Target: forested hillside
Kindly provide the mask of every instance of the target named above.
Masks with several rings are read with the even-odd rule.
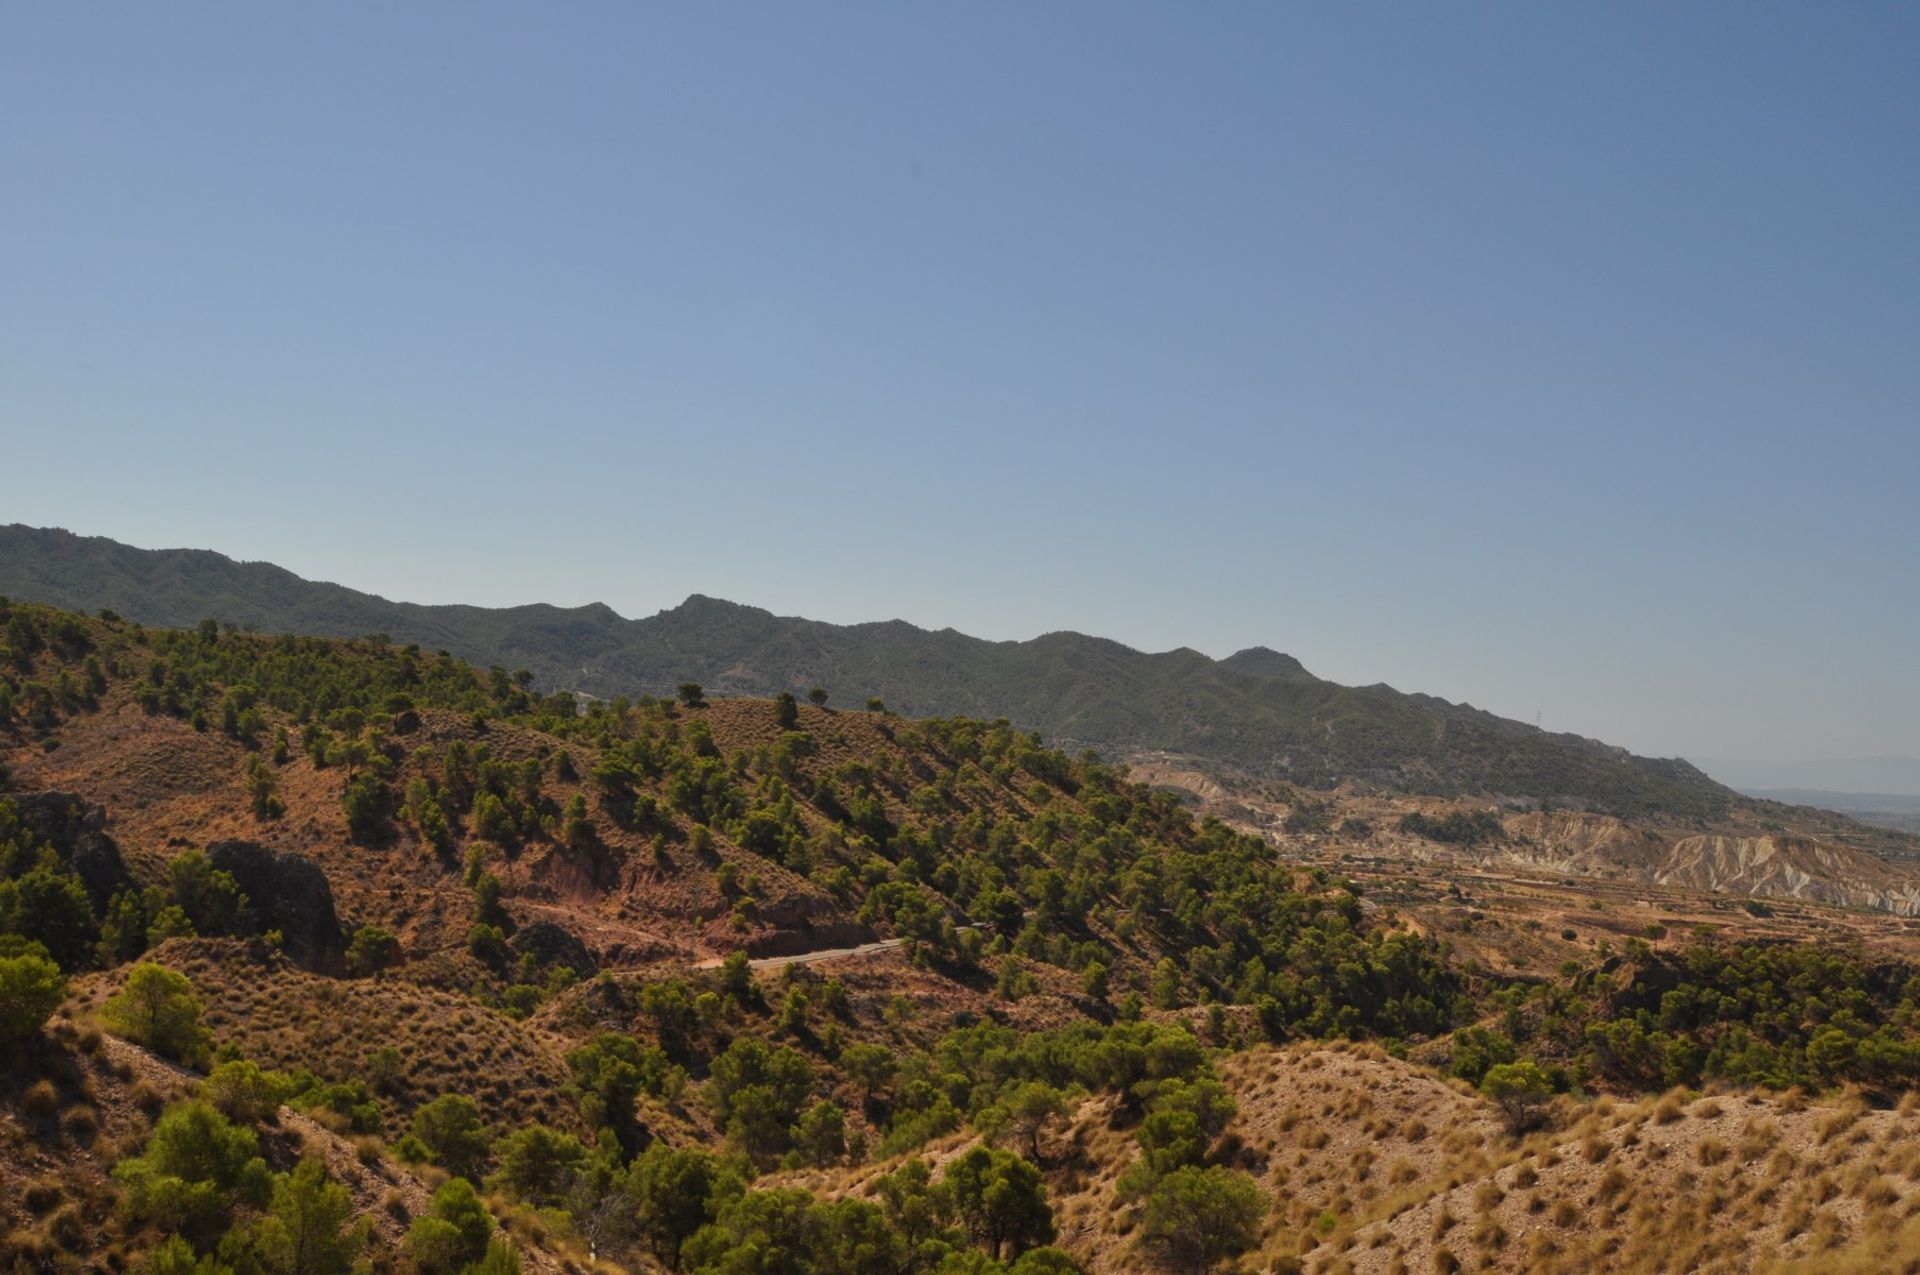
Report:
[[[104,1264],[163,1272],[443,1272],[610,1269],[872,1275],[1379,1268],[1477,1255],[1494,1269],[1587,1269],[1597,1253],[1652,1260],[1676,1243],[1716,1245],[1724,1262],[1900,1245],[1912,1185],[1866,1107],[1894,1102],[1920,1074],[1916,966],[1896,951],[1652,933],[1624,941],[1498,925],[1468,909],[1402,913],[1341,876],[1311,868],[1002,721],[922,720],[792,698],[715,700],[692,684],[670,696],[591,704],[406,644],[145,627],[14,603],[0,613],[0,1029],[8,1046],[0,1124],[2,1259],[37,1269]],[[1682,1095],[1628,1117],[1591,1099],[1708,1084],[1851,1092],[1832,1119],[1876,1134],[1779,1167],[1774,1191],[1809,1202],[1797,1226],[1715,1238],[1568,1212],[1594,1188],[1557,1170],[1564,1144],[1659,1144],[1728,1179],[1766,1149],[1730,1148],[1717,1115]],[[1528,1164],[1547,1245],[1510,1238],[1498,1204]],[[1461,1227],[1452,1193],[1497,1177]],[[1792,1129],[1816,1125],[1803,1100],[1768,1111]],[[866,940],[868,954],[812,958]]]
[[[189,628],[206,618],[263,631],[353,637],[382,632],[394,641],[531,673],[537,686],[609,697],[669,694],[680,681],[698,681],[717,693],[762,696],[823,686],[850,708],[874,698],[907,715],[1000,717],[1069,745],[1178,752],[1213,766],[1320,788],[1350,779],[1399,791],[1439,794],[1484,793],[1542,800],[1622,815],[1711,821],[1741,799],[1683,761],[1647,759],[1574,735],[1552,734],[1475,709],[1379,685],[1353,688],[1315,678],[1289,657],[1257,647],[1220,661],[1187,649],[1149,655],[1106,640],[1063,631],[1023,642],[988,642],[949,630],[930,632],[899,621],[839,627],[699,596],[653,617],[627,621],[605,606],[486,608],[395,603],[335,585],[310,583],[276,567],[189,550],[145,551],[106,540],[14,525],[0,529],[0,594],[88,611],[105,608],[146,623]]]

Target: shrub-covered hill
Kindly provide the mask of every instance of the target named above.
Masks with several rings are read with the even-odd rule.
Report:
[[[1158,750],[1193,756],[1205,765],[1322,788],[1347,780],[1425,794],[1496,793],[1633,816],[1712,820],[1742,800],[1682,760],[1644,758],[1573,734],[1553,734],[1467,706],[1383,686],[1349,687],[1316,678],[1292,658],[1258,647],[1219,661],[1187,649],[1149,655],[1103,639],[1063,631],[1023,642],[989,642],[948,630],[930,632],[899,621],[838,627],[700,596],[653,617],[627,621],[605,606],[490,608],[400,604],[335,585],[309,582],[271,564],[239,562],[204,550],[147,551],[103,539],[15,525],[0,527],[0,593],[90,611],[104,606],[149,623],[189,628],[205,617],[264,630],[348,637],[371,633],[533,673],[538,683],[603,696],[665,694],[685,680],[728,694],[762,696],[821,684],[858,703],[873,696],[910,715],[1005,717],[1021,727],[1111,751]]]
[[[397,951],[460,983],[481,963],[503,978],[561,963],[623,964],[744,949],[759,955],[837,946],[879,936],[909,939],[925,959],[985,978],[989,945],[1073,971],[1151,972],[1165,959],[1166,996],[1235,989],[1271,998],[1284,1016],[1329,1023],[1338,1015],[1429,1032],[1447,1024],[1459,986],[1415,935],[1360,928],[1353,895],[1278,862],[1263,842],[1192,820],[1174,798],[1127,784],[1114,769],[1059,753],[1001,723],[904,719],[779,701],[597,703],[580,716],[570,696],[536,696],[504,674],[377,642],[153,630],[16,605],[6,621],[15,669],[0,697],[16,745],[7,758],[15,787],[66,790],[99,807],[133,874],[166,889],[115,892],[97,927],[117,944],[136,921],[208,932],[265,932],[263,901],[242,905],[199,882],[244,841],[323,870],[347,934],[371,924],[396,936]],[[1339,1011],[1315,982],[1295,986],[1309,965],[1323,978],[1340,969],[1368,1003]]]
[[[1084,758],[1072,758],[1001,722],[907,719],[780,699],[575,702],[510,675],[389,642],[164,630],[13,603],[0,614],[0,1036],[0,1141],[27,1170],[0,1172],[1,1261],[245,1273],[288,1269],[284,1234],[309,1225],[327,1252],[430,1275],[521,1266],[836,1275],[1168,1270],[1348,1260],[1346,1239],[1509,1159],[1532,1128],[1575,1128],[1587,1094],[1685,1085],[1852,1086],[1889,1103],[1920,1074],[1913,970],[1886,953],[1745,943],[1577,949],[1554,977],[1458,955],[1423,924]],[[1325,1039],[1366,1040],[1396,1103],[1447,1103],[1440,1155],[1397,1108],[1306,1095],[1305,1070]],[[1840,1246],[1895,1207],[1865,1181],[1841,1189],[1860,1206],[1820,1234]],[[180,1064],[170,1084],[121,1099],[113,1058],[135,1069]],[[781,962],[865,940],[894,945],[817,964]],[[1389,1133],[1414,1174],[1355,1153]]]

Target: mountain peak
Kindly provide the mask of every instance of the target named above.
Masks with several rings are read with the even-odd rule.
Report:
[[[1254,646],[1237,652],[1221,662],[1224,666],[1243,673],[1273,678],[1296,678],[1312,676],[1296,658],[1263,646]]]
[[[679,605],[667,610],[662,614],[695,615],[721,615],[754,611],[758,609],[724,599],[700,593],[691,593]]]

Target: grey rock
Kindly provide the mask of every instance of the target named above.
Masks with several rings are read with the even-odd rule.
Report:
[[[24,823],[38,840],[49,844],[73,870],[88,891],[96,911],[102,913],[115,892],[132,884],[131,875],[115,841],[104,831],[106,811],[75,794],[57,791],[11,794],[10,798]]]
[[[280,930],[287,954],[304,965],[330,967],[336,964],[345,944],[329,881],[320,867],[304,857],[291,852],[279,852],[252,842],[229,840],[209,845],[207,855],[214,868],[232,874],[247,900],[257,931]]]

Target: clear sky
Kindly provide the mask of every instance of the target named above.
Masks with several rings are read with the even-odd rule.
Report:
[[[606,603],[638,616],[698,591],[834,621],[900,617],[1000,638],[1075,627],[1148,648],[1273,646],[1344,682],[1387,681],[1655,752],[1769,758],[1920,752],[1920,8],[1911,5],[813,4],[409,4],[9,5],[0,10],[0,517],[158,546],[205,546],[413,601]]]

